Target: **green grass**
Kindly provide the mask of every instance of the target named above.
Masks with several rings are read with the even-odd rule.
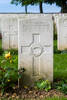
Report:
[[[54,44],[54,79],[57,80],[61,80],[66,79],[67,81],[67,53],[61,53],[61,51],[58,51],[57,48],[57,41],[55,39]]]
[[[54,79],[62,80],[63,79],[67,79],[67,54],[54,54]]]
[[[52,97],[50,98],[50,97],[42,100],[67,100],[67,98],[63,97]]]

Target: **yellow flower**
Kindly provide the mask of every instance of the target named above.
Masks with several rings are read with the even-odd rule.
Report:
[[[10,80],[7,81],[10,82]]]
[[[5,58],[8,59],[6,58],[11,58],[11,56],[10,52],[7,54],[5,54]]]

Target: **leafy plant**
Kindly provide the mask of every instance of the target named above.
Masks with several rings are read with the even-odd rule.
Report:
[[[0,87],[2,91],[3,94],[6,89],[15,87],[15,86],[18,81],[18,79],[22,77],[22,73],[20,73],[21,68],[20,70],[18,70],[15,68],[5,68],[5,69],[1,67],[0,68]],[[23,72],[23,71],[22,70],[22,72]]]
[[[40,80],[35,83],[35,84],[38,89],[42,90],[43,89],[48,92],[51,88],[51,83],[47,80]]]
[[[17,66],[18,64],[18,56],[9,52],[10,51],[5,51],[2,55],[2,57],[0,61],[0,88],[3,94],[5,90],[8,90],[8,88],[12,88],[15,87],[15,86],[18,82],[18,78],[21,78],[22,77],[22,73],[23,71],[21,68],[19,71]],[[20,71],[21,70],[21,74]]]
[[[54,84],[54,87],[59,90],[63,92],[65,94],[67,94],[67,80],[62,80],[64,81],[61,81],[57,83]]]
[[[4,52],[0,47],[0,54],[1,56],[3,52]]]

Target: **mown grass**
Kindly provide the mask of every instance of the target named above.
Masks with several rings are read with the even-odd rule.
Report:
[[[62,79],[66,80],[65,79],[67,80],[67,53],[62,53],[62,52],[57,50],[57,41],[55,39],[54,44],[54,79],[57,80],[64,80]]]
[[[61,79],[66,79],[67,81],[67,54],[54,54],[54,79],[63,80]]]
[[[48,97],[49,98],[43,99],[43,100],[67,100],[67,98],[64,97]],[[42,99],[41,100],[42,100]]]

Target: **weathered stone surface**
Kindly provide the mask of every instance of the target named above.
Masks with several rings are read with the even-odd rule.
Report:
[[[63,14],[59,16],[58,19],[58,50],[67,50],[67,14]]]
[[[19,69],[22,68],[26,69],[25,70],[24,75],[22,81],[23,79],[23,83],[26,83],[26,85],[32,84],[32,82],[41,78],[47,79],[51,81],[53,81],[53,25],[52,16],[47,14],[48,15],[42,14],[29,14],[31,15],[26,15],[30,17],[28,17],[23,20],[24,19],[19,20]]]
[[[7,17],[5,18],[6,17],[2,18],[1,23],[2,39],[2,48],[5,49],[14,49],[18,48],[18,19],[13,17]]]
[[[33,14],[30,16],[30,14],[0,14],[0,32],[2,36],[2,48],[5,49],[17,49],[18,47],[18,19],[23,19],[24,21],[25,18],[29,18],[29,16],[32,17],[33,17]],[[11,27],[13,28],[9,30],[9,27]],[[35,16],[37,16],[36,14]],[[4,23],[5,23],[5,24],[4,25]]]

